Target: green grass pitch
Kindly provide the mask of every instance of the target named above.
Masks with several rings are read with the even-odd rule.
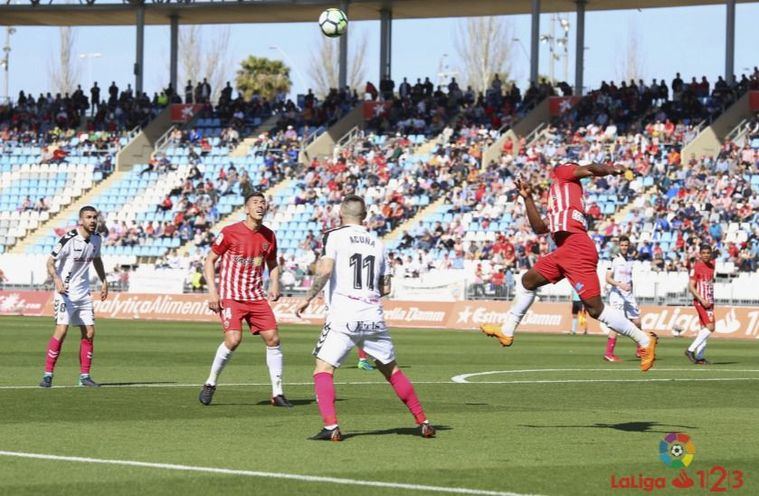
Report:
[[[466,494],[508,493],[553,495],[642,494],[643,490],[610,488],[612,476],[676,477],[679,472],[658,460],[659,443],[668,431],[688,432],[698,450],[687,472],[698,483],[697,472],[718,465],[744,472],[744,486],[727,493],[759,495],[759,342],[713,340],[707,348],[712,367],[692,367],[683,355],[686,339],[662,338],[656,368],[647,374],[638,372],[632,342],[621,338],[616,349],[625,362],[612,365],[601,360],[605,339],[596,337],[520,334],[511,349],[503,349],[493,340],[473,332],[394,329],[398,360],[414,384],[429,417],[440,428],[436,440],[414,436],[412,418],[379,373],[357,370],[354,354],[337,374],[338,416],[347,439],[342,443],[306,441],[321,425],[311,386],[313,359],[310,353],[319,332],[315,327],[283,326],[281,331],[285,363],[286,396],[297,405],[289,411],[268,406],[270,391],[262,341],[248,334],[222,376],[213,404],[204,408],[196,398],[222,334],[214,324],[99,320],[92,378],[106,385],[99,389],[74,388],[78,372],[78,329],[71,330],[56,369],[55,387],[50,390],[37,389],[43,367],[45,346],[52,330],[50,319],[0,317],[0,484],[2,495],[241,494],[367,495],[438,494],[421,488],[361,485],[285,478],[286,474],[446,488]],[[217,468],[243,472],[218,473],[183,471],[163,466],[135,466],[66,460],[21,458],[8,452]],[[670,486],[653,494],[706,494],[706,489],[679,490]],[[501,371],[468,377],[468,383],[453,382],[453,376]]]

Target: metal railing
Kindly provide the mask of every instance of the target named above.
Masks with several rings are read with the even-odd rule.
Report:
[[[178,128],[173,124],[168,130],[159,137],[154,146],[154,150],[157,152],[162,152],[168,145],[171,134]]]

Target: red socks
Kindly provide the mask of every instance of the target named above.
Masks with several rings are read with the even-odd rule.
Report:
[[[360,360],[366,360],[368,355],[366,353],[362,348],[358,348],[357,346],[357,353]]]
[[[609,356],[613,355],[616,343],[616,334],[612,335],[614,336],[609,336],[607,341],[605,355]]]
[[[81,374],[89,374],[92,362],[94,345],[93,344],[94,339],[82,339],[80,343],[80,370]]]
[[[45,372],[51,374],[53,373],[57,360],[59,356],[63,340],[60,341],[53,337],[51,337],[48,343],[46,358],[45,368]]]
[[[337,420],[335,406],[335,392],[333,375],[325,372],[314,374],[314,388],[317,400],[318,407],[325,426],[330,426],[338,424]]]
[[[397,370],[389,379],[389,381],[397,395],[405,404],[414,417],[417,424],[422,424],[427,419],[422,407],[415,393],[413,386],[409,380],[401,370]]]

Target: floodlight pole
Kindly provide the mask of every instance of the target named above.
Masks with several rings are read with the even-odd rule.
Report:
[[[136,59],[134,67],[135,83],[135,97],[141,96],[143,89],[143,82],[144,46],[144,5],[141,1],[136,10]]]
[[[348,43],[348,34],[350,29],[347,29],[339,39],[339,83],[339,91],[347,86]],[[349,0],[341,0],[341,10],[349,17],[348,9],[349,5]]]
[[[575,66],[575,95],[582,96],[583,92],[584,64],[584,53],[585,21],[585,14],[586,0],[577,0],[576,21],[576,43]]]
[[[177,86],[178,52],[178,15],[173,13],[170,17],[170,84],[176,94],[180,94]]]
[[[391,75],[392,45],[392,11],[389,9],[382,9],[380,12],[380,72],[379,70],[380,80],[389,79]]]
[[[539,75],[539,60],[540,16],[540,0],[532,0],[531,27],[530,76],[530,82],[537,84]]]
[[[732,84],[735,71],[734,68],[735,46],[735,28],[736,6],[735,0],[726,0],[726,46],[725,69],[725,79],[728,84]]]

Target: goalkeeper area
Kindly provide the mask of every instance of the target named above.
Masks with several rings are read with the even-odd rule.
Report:
[[[641,374],[632,341],[620,340],[616,350],[624,363],[603,362],[604,336],[519,334],[510,350],[473,331],[392,329],[398,357],[438,433],[437,439],[419,438],[409,413],[377,371],[359,371],[354,354],[336,374],[337,410],[345,440],[341,444],[306,440],[322,427],[313,392],[311,352],[321,330],[314,326],[282,326],[280,330],[285,361],[285,394],[295,404],[291,410],[269,406],[270,386],[261,339],[247,334],[222,376],[213,403],[206,408],[196,399],[221,335],[218,324],[99,319],[93,375],[102,388],[78,388],[78,329],[72,329],[58,362],[53,389],[36,387],[43,370],[45,345],[53,328],[50,318],[1,317],[0,348],[0,495],[197,495],[220,494],[396,495],[400,494],[545,495],[645,494],[643,487],[625,488],[624,483],[644,484],[647,478],[666,481],[666,487],[651,490],[656,494],[704,494],[718,479],[708,472],[715,466],[743,473],[741,488],[731,474],[722,484],[730,494],[759,494],[759,429],[755,428],[759,401],[759,342],[714,339],[710,344],[711,367],[692,366],[683,355],[687,340],[662,337],[654,370]],[[685,491],[670,483],[683,472],[662,463],[659,444],[671,432],[687,433],[696,450],[692,462],[684,471],[696,484]],[[707,489],[700,489],[699,470],[711,477]]]

